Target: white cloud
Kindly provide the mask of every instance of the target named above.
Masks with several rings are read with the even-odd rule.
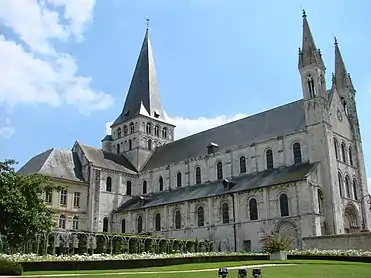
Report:
[[[208,118],[204,117],[195,118],[175,117],[168,116],[165,112],[165,116],[167,121],[175,125],[176,125],[175,132],[175,138],[178,139],[200,132],[208,129],[228,123],[248,116],[245,114],[237,114],[232,116],[222,115],[217,116]],[[107,122],[106,125],[106,133],[110,135],[110,127],[113,122]]]
[[[0,138],[9,138],[14,134],[15,130],[15,129],[12,125],[9,118],[6,118],[5,121],[5,125],[1,126],[0,129]]]
[[[87,113],[91,111],[105,109],[112,105],[113,97],[107,93],[94,90],[91,86],[91,78],[77,75],[78,66],[71,55],[59,52],[53,45],[53,40],[57,39],[66,42],[71,42],[71,39],[81,40],[86,24],[91,21],[95,0],[7,0],[0,0],[0,23],[10,29],[18,36],[18,40],[14,37],[10,38],[0,35],[0,105],[13,106],[19,104],[28,104],[41,103],[53,106],[59,106],[65,104],[76,106],[80,112]]]

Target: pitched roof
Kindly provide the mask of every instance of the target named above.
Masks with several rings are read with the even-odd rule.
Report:
[[[78,142],[77,143],[81,148],[85,155],[86,159],[90,162],[95,166],[99,167],[118,171],[123,172],[130,174],[137,174],[135,168],[128,160],[125,156],[111,152],[104,151],[100,149],[82,144]]]
[[[241,192],[253,189],[257,189],[275,185],[298,181],[303,180],[317,167],[318,163],[304,163],[294,165],[284,168],[268,170],[238,177],[230,180],[230,181],[236,184],[229,190],[224,188],[223,181],[217,181],[209,183],[182,187],[169,191],[159,192],[141,196],[136,196],[121,205],[116,211],[117,212],[127,211],[141,209],[186,201],[199,199],[216,196],[224,195],[228,193],[232,193]]]
[[[140,53],[137,62],[126,99],[122,112],[112,125],[113,126],[131,118],[134,116],[141,115],[149,116],[159,120],[165,121],[164,113],[162,107],[158,90],[157,80],[152,49],[147,28]]]
[[[304,100],[300,100],[254,115],[214,128],[183,138],[157,148],[142,170],[146,171],[170,164],[205,155],[207,154],[207,145],[211,142],[218,144],[220,150],[244,144],[251,144],[261,140],[285,135],[293,132],[297,132],[305,128],[305,117],[303,105]]]
[[[53,148],[35,156],[28,161],[18,172],[19,174],[24,175],[36,173],[39,173],[51,176],[55,178],[59,178],[74,181],[83,181],[81,169],[81,164],[77,155],[77,154],[69,150],[65,150]]]

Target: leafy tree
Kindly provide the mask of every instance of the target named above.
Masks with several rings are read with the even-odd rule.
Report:
[[[52,211],[46,207],[43,200],[41,199],[42,193],[52,190],[59,190],[61,188],[52,184],[49,177],[39,174],[34,174],[23,176],[16,173],[13,167],[16,163],[14,160],[6,160],[3,162],[0,161],[0,234],[6,237],[8,243],[13,250],[28,240],[34,238],[36,234],[49,232],[53,226],[52,217]]]

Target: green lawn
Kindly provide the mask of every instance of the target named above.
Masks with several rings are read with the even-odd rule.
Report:
[[[267,264],[277,263],[282,264],[297,264],[292,266],[287,265],[277,266],[270,266],[262,267],[263,278],[286,278],[290,277],[311,278],[330,278],[355,277],[364,278],[371,277],[371,264],[346,262],[324,261],[297,261],[293,260],[284,262],[260,261],[234,262],[218,263],[189,264],[165,267],[159,267],[140,269],[85,271],[44,272],[25,272],[24,275],[31,275],[37,277],[43,275],[63,274],[67,277],[96,278],[106,276],[117,278],[125,277],[146,278],[217,278],[216,270],[190,273],[181,272],[175,273],[165,273],[168,272],[195,270],[202,270],[213,269],[221,267],[248,266],[248,265]],[[230,270],[230,278],[237,278],[237,270]],[[136,272],[160,272],[158,273],[139,274]],[[86,274],[82,276],[75,276],[73,273]],[[251,277],[251,269],[248,269],[249,277]]]

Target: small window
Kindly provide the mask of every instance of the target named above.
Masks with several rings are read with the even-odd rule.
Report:
[[[280,205],[280,212],[282,217],[287,216],[289,216],[289,211],[288,198],[286,194],[282,194],[279,199]]]
[[[353,156],[352,149],[350,146],[348,150],[349,162],[350,166],[354,167],[352,166],[354,166],[353,161]]]
[[[346,154],[346,147],[344,142],[343,144],[342,142],[341,147],[342,161],[345,163],[347,163]]]
[[[358,200],[358,191],[357,180],[355,179],[353,179],[353,189],[354,199],[357,200]]]
[[[196,167],[195,172],[196,184],[201,184],[201,169],[198,165],[198,167]]]
[[[324,206],[323,201],[324,203],[324,198],[321,190],[317,190],[318,206],[319,213],[322,214],[324,213]]]
[[[345,176],[345,182],[346,192],[347,196],[345,197],[350,198],[351,198],[351,195],[350,182],[349,176]]]
[[[175,213],[175,229],[181,229],[181,214],[180,210],[176,210]]]
[[[129,124],[130,128],[130,134],[133,134],[135,132],[134,123],[132,122]]]
[[[200,206],[199,208],[198,206],[197,213],[197,219],[198,227],[203,227],[204,225],[204,210],[202,206]]]
[[[129,138],[128,143],[129,150],[132,150],[132,139],[130,139]]]
[[[249,204],[249,208],[250,220],[256,220],[258,219],[258,215],[257,200],[255,198],[251,198],[253,199],[250,199]]]
[[[244,156],[241,156],[239,161],[240,165],[240,173],[246,173],[246,160]]]
[[[141,215],[139,215],[137,219],[137,233],[142,233],[143,231],[143,219]]]
[[[126,194],[127,196],[131,196],[132,194],[132,185],[131,181],[127,181],[126,190]]]
[[[74,230],[78,230],[79,228],[79,220],[78,216],[74,216],[73,218],[72,227],[73,225],[72,229]]]
[[[126,233],[126,223],[125,219],[122,219],[121,224],[121,233]]]
[[[157,213],[155,217],[155,231],[161,231],[161,218],[160,213]]]
[[[178,187],[182,186],[182,175],[179,171],[177,174],[177,185]]]
[[[118,138],[121,138],[122,136],[122,132],[121,128],[118,128],[117,130]]]
[[[343,181],[341,173],[339,171],[338,176],[338,180],[339,188],[340,196],[343,197]]]
[[[142,184],[142,194],[147,194],[147,182],[145,179]]]
[[[222,204],[222,223],[224,224],[228,224],[230,220],[229,219],[229,207],[228,202],[227,204],[226,202]]]
[[[105,217],[103,220],[103,232],[108,232],[109,230],[109,221],[108,217]]]
[[[160,133],[160,127],[156,125],[155,128],[154,132],[155,130],[155,136],[159,137]]]
[[[124,124],[123,129],[124,136],[127,136],[128,134],[128,128],[126,124],[125,126]]]
[[[67,190],[64,189],[60,191],[60,205],[62,206],[66,206],[67,204]]]
[[[59,218],[59,223],[58,227],[61,229],[66,229],[66,219],[65,215],[61,215]]]
[[[297,142],[293,144],[293,153],[294,161],[295,165],[297,163],[301,163],[302,161],[301,147],[300,143]]]
[[[268,149],[266,152],[266,165],[267,169],[273,169],[274,167],[273,153],[271,149]]]
[[[168,135],[166,134],[168,134],[167,129],[165,126],[162,130],[162,136],[163,138],[167,138]]]
[[[120,144],[118,142],[117,147],[116,151],[117,149],[117,154],[120,154],[121,150],[120,148]]]
[[[147,134],[151,134],[152,132],[152,124],[151,123],[147,123],[146,126],[146,132]]]
[[[334,144],[335,156],[338,161],[339,158],[339,147],[338,142],[334,137]]]
[[[218,180],[222,180],[223,178],[223,166],[222,162],[219,161],[216,166],[217,170],[216,173],[217,171],[217,178]]]
[[[148,150],[152,150],[152,141],[150,138],[147,142],[147,146]]]
[[[163,181],[162,175],[159,179],[159,191],[163,191],[164,188]]]
[[[111,192],[112,190],[112,179],[111,177],[107,177],[106,182],[106,190],[107,192]]]

